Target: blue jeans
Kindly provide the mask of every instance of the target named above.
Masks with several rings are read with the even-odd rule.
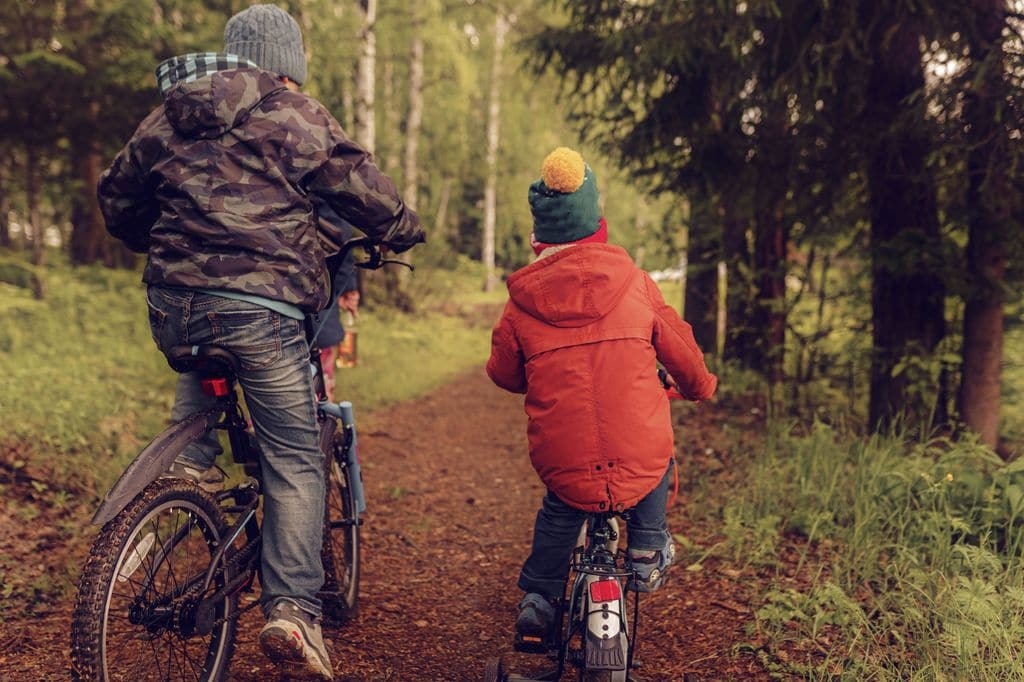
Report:
[[[290,600],[315,617],[321,614],[321,602],[316,596],[325,581],[320,556],[323,534],[325,493],[324,456],[320,450],[309,351],[302,323],[258,305],[185,289],[153,286],[147,292],[150,324],[156,345],[164,351],[175,345],[214,344],[230,350],[240,361],[238,376],[261,451],[264,503],[262,531],[261,604],[266,614],[281,600]],[[177,420],[211,405],[215,400],[202,393],[196,372],[179,375],[172,418]],[[221,448],[213,431],[184,450],[179,460],[203,470],[212,465]]]
[[[587,513],[565,503],[549,490],[544,498],[536,519],[531,553],[523,565],[518,582],[519,588],[526,592],[538,593],[550,599],[563,596],[572,554]],[[669,460],[667,470],[659,484],[629,512],[627,523],[629,548],[643,550],[663,550],[669,538],[665,516],[669,485],[674,471],[674,460]]]

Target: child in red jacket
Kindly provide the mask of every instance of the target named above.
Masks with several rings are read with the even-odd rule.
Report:
[[[532,550],[523,567],[518,584],[526,593],[515,628],[522,634],[545,636],[554,624],[555,610],[551,602],[563,595],[571,554],[586,511],[628,511],[629,556],[641,591],[658,589],[675,552],[665,521],[665,504],[674,461],[673,432],[668,400],[656,372],[656,360],[663,363],[684,396],[695,401],[712,397],[718,381],[706,368],[690,328],[664,300],[658,288],[621,247],[607,245],[607,225],[601,216],[594,173],[577,152],[561,147],[549,154],[542,165],[542,179],[532,184],[528,193],[535,226],[531,239],[538,260],[512,274],[508,280],[510,298],[492,336],[492,350],[486,372],[499,387],[525,395],[531,462],[548,489],[536,520]]]

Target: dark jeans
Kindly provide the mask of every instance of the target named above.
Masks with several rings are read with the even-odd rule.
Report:
[[[542,507],[537,513],[531,553],[523,565],[518,582],[519,589],[553,598],[563,596],[571,557],[587,513],[565,503],[549,490],[543,499]],[[659,484],[630,511],[627,523],[629,547],[642,550],[663,550],[669,538],[665,516],[668,493],[674,471],[674,460],[670,460],[665,474]]]
[[[261,602],[266,613],[280,600],[290,600],[316,617],[320,615],[321,603],[316,595],[325,581],[320,556],[323,532],[325,490],[323,454],[320,449],[308,348],[302,323],[256,304],[178,288],[150,287],[147,295],[153,337],[161,351],[179,344],[214,344],[227,348],[240,359],[238,377],[260,446],[264,496],[262,533]],[[172,418],[180,419],[211,404],[213,400],[201,391],[197,374],[189,373],[179,376]],[[221,449],[214,432],[191,444],[178,458],[201,470],[210,467]]]

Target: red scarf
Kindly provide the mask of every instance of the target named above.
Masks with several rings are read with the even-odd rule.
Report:
[[[605,218],[601,217],[599,221],[599,227],[597,231],[588,236],[578,240],[561,244],[548,244],[537,241],[534,233],[531,231],[530,242],[532,247],[536,255],[538,255],[547,248],[565,246],[588,243],[607,243],[608,239],[608,230]]]

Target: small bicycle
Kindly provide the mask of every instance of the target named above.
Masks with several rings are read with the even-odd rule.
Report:
[[[561,679],[567,664],[575,666],[580,682],[627,682],[636,680],[630,672],[640,664],[632,658],[636,645],[636,626],[639,614],[639,593],[634,590],[632,623],[627,617],[627,592],[635,574],[618,546],[618,518],[627,518],[626,513],[592,513],[587,515],[572,559],[569,596],[559,600],[556,606],[556,626],[548,638],[516,634],[514,650],[525,653],[544,654],[556,662],[556,667],[538,676],[528,678],[506,672],[501,658],[491,658],[485,664],[484,682],[552,682]]]
[[[261,532],[257,515],[262,489],[258,443],[239,402],[235,385],[239,361],[218,345],[178,346],[168,353],[169,364],[178,372],[199,372],[204,393],[217,399],[214,405],[170,426],[143,449],[108,492],[92,520],[103,526],[91,549],[80,582],[71,626],[72,676],[74,680],[133,681],[142,679],[215,681],[225,678],[232,655],[238,618],[258,601],[239,609],[240,594],[251,591],[260,566]],[[322,557],[326,581],[320,594],[326,624],[345,622],[355,616],[358,608],[360,568],[360,528],[366,505],[361,478],[353,407],[350,402],[333,403],[326,398],[318,348],[312,343],[310,357],[316,395],[320,445],[325,454],[326,492]],[[186,445],[202,436],[210,427],[226,432],[231,456],[244,470],[247,479],[238,486],[213,494],[188,481],[159,478]],[[359,267],[375,269],[396,261],[384,259],[376,242],[364,237],[347,241],[338,260],[353,248],[363,247],[370,258]],[[307,321],[307,336],[316,337],[311,323]]]
[[[484,682],[552,682],[560,680],[568,663],[576,668],[579,682],[640,682],[631,672],[641,666],[635,657],[639,611],[639,590],[628,588],[635,583],[635,574],[619,545],[619,519],[627,520],[629,512],[587,513],[571,561],[568,597],[561,597],[556,605],[555,627],[548,638],[515,634],[514,649],[519,652],[546,655],[556,663],[556,667],[537,676],[529,678],[506,672],[501,658],[490,658],[485,663]],[[685,399],[664,369],[658,369],[658,377],[670,400]],[[633,591],[632,618],[628,618],[627,594]]]

